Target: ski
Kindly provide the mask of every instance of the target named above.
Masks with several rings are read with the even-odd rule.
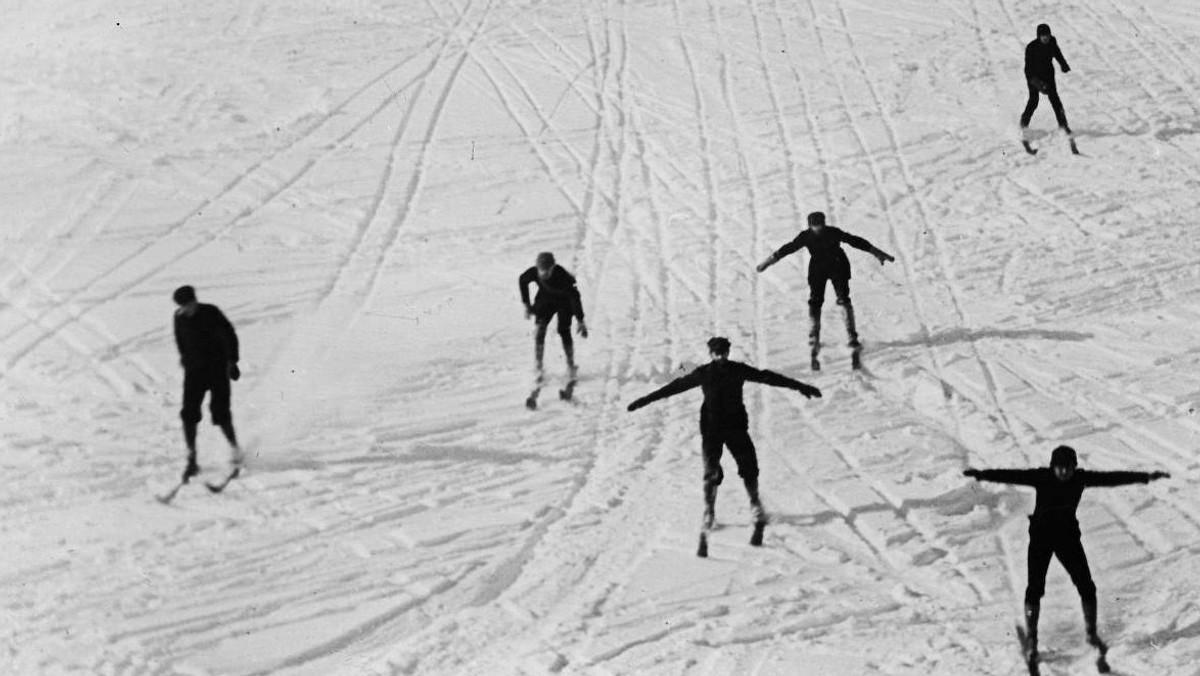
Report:
[[[1074,137],[1069,135],[1068,137],[1069,145],[1071,151],[1073,155],[1081,155],[1081,154],[1076,144],[1076,141]]]
[[[173,500],[181,489],[187,482],[185,481],[180,481],[175,487],[165,494],[161,495],[156,495],[155,499],[162,504],[169,505]]]
[[[861,352],[860,346],[853,349],[851,356],[851,366],[852,370],[858,371],[862,369]]]
[[[221,493],[230,483],[240,475],[241,467],[236,465],[231,472],[221,482],[216,484],[209,482],[205,482],[205,485],[209,491],[215,494]]]
[[[1030,676],[1040,676],[1040,671],[1036,654],[1032,654],[1029,640],[1024,627],[1018,624],[1015,627],[1021,651],[1022,659],[1026,663]]]
[[[559,391],[559,397],[561,400],[570,402],[574,400],[574,392],[577,382],[577,378],[570,378]]]
[[[696,555],[700,558],[708,558],[708,550],[707,531],[702,530],[699,536],[699,540]]]

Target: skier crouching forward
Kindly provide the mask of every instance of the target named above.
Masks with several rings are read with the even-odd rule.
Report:
[[[1052,556],[1057,556],[1080,594],[1088,641],[1100,651],[1102,663],[1107,649],[1097,633],[1097,595],[1081,541],[1076,512],[1083,490],[1088,487],[1113,486],[1146,482],[1169,477],[1166,472],[1094,471],[1078,469],[1075,450],[1067,446],[1058,446],[1052,453],[1050,467],[1022,469],[966,469],[963,474],[976,480],[1030,486],[1036,489],[1036,500],[1033,514],[1029,517],[1028,580],[1025,596],[1025,613],[1027,628],[1027,659],[1032,662],[1037,659],[1037,627],[1047,571]]]
[[[818,358],[820,346],[821,312],[824,300],[826,282],[832,282],[838,305],[843,309],[845,326],[848,336],[848,344],[852,351],[852,368],[861,368],[860,354],[861,350],[849,289],[851,270],[848,258],[841,247],[842,243],[873,254],[881,264],[896,260],[892,256],[880,250],[865,239],[848,233],[838,228],[826,225],[824,212],[811,212],[807,218],[808,229],[780,248],[756,267],[760,274],[781,259],[803,248],[808,248],[810,255],[808,272],[809,298],[811,364],[812,370],[821,370]]]
[[[558,314],[557,331],[561,339],[567,363],[569,378],[573,380],[578,372],[574,359],[574,345],[570,330],[572,318],[578,318],[578,332],[584,339],[588,335],[580,296],[575,279],[568,271],[557,265],[553,253],[543,252],[537,255],[535,266],[526,270],[519,278],[519,290],[527,318],[534,318],[536,323],[535,344],[535,361],[537,381],[540,386],[543,376],[543,362],[546,334],[551,319]],[[528,286],[535,283],[539,288],[532,304],[529,295]]]
[[[181,414],[188,455],[185,469],[182,475],[182,484],[199,473],[196,455],[197,427],[202,418],[202,405],[206,393],[210,393],[210,411],[213,424],[220,427],[230,446],[233,466],[240,467],[244,457],[238,445],[230,411],[231,387],[230,382],[240,379],[238,338],[232,325],[217,306],[198,303],[193,286],[178,287],[172,296],[178,307],[174,315],[174,333],[184,372],[183,399]]]
[[[723,447],[727,446],[736,463],[747,492],[755,521],[755,532],[750,544],[761,545],[762,531],[767,521],[758,490],[758,465],[754,445],[748,433],[748,417],[743,401],[743,384],[748,381],[796,390],[808,398],[822,397],[819,389],[768,370],[760,370],[740,362],[729,360],[730,341],[723,337],[713,337],[707,343],[712,361],[654,391],[630,403],[627,410],[634,411],[651,403],[698,387],[702,388],[704,398],[700,414],[700,426],[704,467],[704,490],[705,508],[703,520],[704,531],[710,530],[714,522],[716,493],[724,477],[720,462]],[[706,556],[706,542],[702,533],[700,556]]]

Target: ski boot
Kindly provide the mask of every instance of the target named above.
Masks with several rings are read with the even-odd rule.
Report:
[[[813,371],[819,371],[821,367],[818,357],[820,349],[821,313],[820,307],[813,307],[810,302],[810,331],[809,335],[810,355],[810,366]]]
[[[750,507],[753,520],[753,529],[750,541],[750,545],[758,547],[762,545],[765,528],[768,522],[768,517],[762,505],[758,490],[758,482],[756,477],[744,479],[744,481],[750,503]]]
[[[1028,664],[1036,664],[1039,656],[1038,647],[1038,625],[1040,613],[1040,604],[1030,603],[1026,603],[1024,607],[1026,623],[1026,651],[1025,658]]]
[[[1097,601],[1088,599],[1082,602],[1088,643],[1099,652],[1096,664],[1099,673],[1107,673],[1111,670],[1106,660],[1107,646],[1098,635],[1097,628]]]
[[[186,466],[182,474],[181,483],[185,484],[189,482],[191,478],[200,474],[200,469],[196,461],[196,457],[193,451],[188,457]]]

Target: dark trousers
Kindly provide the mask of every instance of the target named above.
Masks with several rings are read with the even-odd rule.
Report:
[[[185,368],[184,379],[183,405],[180,414],[185,424],[194,426],[202,420],[201,408],[206,394],[211,393],[209,406],[212,422],[216,425],[231,425],[230,397],[231,389],[226,364],[219,366],[213,366]]]
[[[756,481],[759,471],[754,444],[745,428],[725,428],[715,427],[711,429],[702,429],[702,452],[704,464],[704,483],[706,488],[719,486],[723,479],[723,471],[720,463],[724,448],[728,448],[738,467],[738,474],[745,482]]]
[[[1026,604],[1038,604],[1044,593],[1046,576],[1051,558],[1057,557],[1077,589],[1084,604],[1091,604],[1094,608],[1096,601],[1096,590],[1078,531],[1047,528],[1040,528],[1031,523],[1028,553],[1028,582],[1025,598]]]
[[[841,277],[833,277],[819,273],[809,275],[808,280],[810,291],[810,296],[809,300],[810,312],[818,313],[823,306],[826,286],[827,282],[832,283],[838,305],[847,305],[851,304],[849,285],[849,278]]]
[[[1028,127],[1034,112],[1038,106],[1041,94],[1045,93],[1049,100],[1055,115],[1058,125],[1069,133],[1070,131],[1062,104],[1057,92],[1056,85],[1053,80],[1043,80],[1031,77],[1027,82],[1028,90],[1028,98],[1026,107],[1021,116],[1020,121],[1022,127]]]

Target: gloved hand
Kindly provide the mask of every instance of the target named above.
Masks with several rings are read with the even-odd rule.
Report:
[[[1065,74],[1071,72],[1069,65],[1064,65],[1061,71]]]
[[[1170,474],[1166,472],[1160,471],[1155,471],[1150,474],[1150,480],[1157,480],[1159,479],[1170,478]]]
[[[577,333],[582,337],[586,339],[588,336],[588,330],[585,321],[581,318],[578,323],[577,329]]]
[[[771,266],[775,262],[772,258],[768,258],[756,266],[756,270],[761,273]]]
[[[635,411],[640,408],[645,407],[646,403],[642,397],[630,403],[627,407],[627,411],[631,412]]]
[[[969,468],[963,471],[963,475],[974,479],[978,480],[980,474],[980,470]]]
[[[238,381],[241,375],[240,370],[236,362],[231,361],[228,365],[228,375],[231,381]]]
[[[525,319],[533,318],[534,314],[532,306],[526,303],[525,308]]]
[[[821,398],[822,394],[820,390],[812,385],[802,384],[795,389],[807,398]]]
[[[875,254],[881,265],[885,264],[887,262],[894,262],[895,258],[887,253],[880,250],[876,250]]]

